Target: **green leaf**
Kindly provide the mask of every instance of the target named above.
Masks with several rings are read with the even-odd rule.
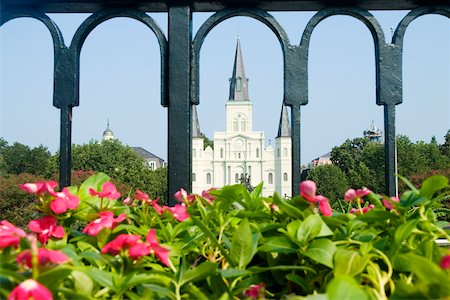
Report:
[[[404,272],[411,272],[415,274],[419,279],[419,281],[429,284],[433,284],[445,286],[450,286],[450,279],[445,271],[441,270],[434,262],[428,259],[418,255],[411,253],[396,255],[393,260],[394,268]]]
[[[392,250],[394,253],[400,248],[402,244],[411,234],[413,230],[417,227],[418,221],[419,220],[412,220],[401,225],[396,229],[394,237],[394,245],[392,246]]]
[[[39,276],[37,280],[44,285],[49,289],[53,291],[56,290],[63,280],[67,278],[72,272],[72,269],[64,266],[65,267],[58,267],[50,269],[47,271],[39,274]]]
[[[188,293],[193,297],[190,298],[194,299],[199,300],[210,300],[211,298],[200,290],[198,287],[193,284],[190,284],[187,289]]]
[[[252,274],[251,272],[247,270],[243,270],[232,268],[230,269],[220,269],[218,270],[221,275],[225,278],[231,278],[245,276]]]
[[[277,237],[272,237],[264,239],[263,245],[258,248],[258,251],[263,252],[289,253],[296,253],[298,250],[298,246],[296,245],[287,238],[283,236],[275,236]]]
[[[333,257],[337,249],[334,243],[327,239],[317,239],[312,242],[304,254],[315,261],[324,265],[328,267],[333,268]]]
[[[350,250],[342,249],[337,249],[333,258],[334,262],[334,272],[336,276],[343,275],[354,276],[362,272],[365,268],[369,260],[369,256],[361,256],[358,252]]]
[[[116,291],[116,289],[113,283],[113,277],[112,273],[107,272],[96,268],[87,268],[85,272],[95,281],[100,285],[103,287],[109,288],[111,290]]]
[[[252,259],[255,253],[257,242],[255,243],[253,239],[252,232],[249,223],[247,219],[243,219],[240,223],[239,226],[232,236],[230,255],[235,264],[240,268],[245,268]]]
[[[318,215],[314,214],[307,217],[302,223],[298,229],[296,236],[299,242],[303,243],[304,244],[318,236],[322,229],[322,225],[326,226],[323,222],[321,217]],[[328,231],[330,231],[329,228]]]
[[[362,287],[357,283],[355,279],[349,276],[338,276],[333,279],[329,284],[326,291],[329,299],[350,300],[358,299],[359,300],[364,300],[369,299],[368,295]]]
[[[431,176],[424,180],[419,191],[421,196],[425,197],[426,198],[431,199],[435,193],[444,188],[448,186],[449,179],[444,176]]]
[[[87,295],[91,295],[93,290],[94,284],[91,278],[83,272],[82,272],[75,270],[70,273],[74,280],[74,286],[76,291],[81,294]]]
[[[161,286],[154,284],[143,284],[142,286],[150,291],[159,295],[168,297],[170,299],[177,299],[177,298],[174,292],[170,289],[166,287]]]
[[[69,299],[86,300],[91,300],[96,299],[88,295],[87,295],[77,292],[72,289],[62,287],[57,290],[66,296],[64,299]]]
[[[288,203],[282,199],[280,197],[277,193],[274,193],[273,198],[273,203],[277,205],[280,209],[280,211],[296,219],[303,220],[305,217],[302,211],[300,210],[296,207]]]
[[[216,264],[209,262],[205,262],[185,272],[182,277],[180,281],[180,285],[183,285],[189,282],[196,282],[203,279],[207,277],[215,272],[217,268]]]

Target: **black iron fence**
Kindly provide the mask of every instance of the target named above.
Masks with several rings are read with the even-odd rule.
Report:
[[[213,28],[226,19],[237,16],[246,16],[258,20],[267,26],[277,38],[282,48],[284,77],[284,103],[291,107],[292,149],[292,195],[298,194],[298,186],[300,182],[301,106],[308,104],[308,54],[311,35],[315,27],[323,20],[334,15],[347,15],[358,19],[369,29],[374,43],[376,82],[376,105],[384,106],[385,171],[386,193],[393,196],[397,194],[396,170],[397,166],[395,114],[396,106],[402,103],[402,51],[404,35],[410,23],[418,17],[429,14],[439,14],[450,18],[450,5],[447,0],[410,1],[406,0],[336,1],[290,0],[268,1],[241,0],[217,1],[190,1],[98,0],[94,1],[72,0],[2,0],[0,10],[0,25],[15,18],[30,17],[41,21],[51,33],[54,51],[54,80],[53,105],[60,110],[60,186],[68,186],[71,180],[72,108],[79,105],[79,86],[80,52],[85,40],[92,30],[106,20],[118,17],[130,17],[142,22],[156,35],[159,44],[161,59],[161,105],[168,109],[168,192],[171,196],[181,187],[190,190],[191,182],[191,106],[199,103],[199,55],[204,39]],[[291,44],[283,28],[268,11],[318,11],[309,21],[298,45]],[[77,30],[69,47],[65,46],[60,29],[46,13],[92,13]],[[401,10],[411,10],[396,27],[391,41],[387,41],[377,20],[368,10]],[[193,12],[215,12],[200,28],[194,37],[192,31],[192,16]],[[166,35],[146,12],[168,12],[168,31]]]

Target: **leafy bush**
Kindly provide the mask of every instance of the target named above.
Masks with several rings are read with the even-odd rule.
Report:
[[[408,299],[427,298],[440,299],[450,297],[450,252],[434,243],[437,238],[449,238],[448,233],[438,225],[433,210],[450,191],[447,178],[441,176],[429,177],[418,191],[414,186],[399,199],[392,199],[373,193],[366,189],[346,191],[344,199],[355,204],[351,212],[332,212],[327,198],[316,194],[316,184],[310,180],[301,184],[300,196],[285,200],[275,194],[269,198],[260,197],[262,185],[258,185],[250,194],[242,185],[227,186],[221,189],[204,192],[202,196],[188,194],[182,189],[173,196],[181,203],[171,207],[163,206],[138,189],[132,197],[120,200],[121,195],[105,174],[100,173],[89,178],[79,187],[74,186],[57,193],[53,182],[21,185],[22,189],[38,195],[41,217],[29,223],[29,227],[35,234],[26,237],[23,231],[3,220],[0,229],[0,267],[1,295],[13,299],[39,294],[60,299],[207,299],[266,298],[281,299]],[[71,226],[76,221],[88,224],[78,229]]]

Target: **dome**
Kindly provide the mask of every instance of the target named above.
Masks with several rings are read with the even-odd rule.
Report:
[[[113,132],[109,127],[109,121],[108,119],[107,127],[105,131],[103,133],[103,140],[108,140],[115,139],[114,133]]]

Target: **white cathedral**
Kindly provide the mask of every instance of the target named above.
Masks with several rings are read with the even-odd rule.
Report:
[[[226,111],[226,132],[214,132],[213,143],[213,148],[209,147],[204,148],[204,141],[200,129],[196,107],[193,105],[192,118],[192,193],[199,193],[210,188],[239,183],[246,179],[253,187],[264,181],[263,196],[269,196],[276,192],[282,196],[291,196],[292,173],[291,168],[291,132],[287,106],[282,106],[278,132],[274,145],[266,145],[264,131],[253,131],[252,113],[253,105],[249,98],[248,85],[248,79],[245,75],[244,65],[241,51],[240,42],[238,37],[232,76],[230,80],[230,91],[228,100],[225,105]]]

